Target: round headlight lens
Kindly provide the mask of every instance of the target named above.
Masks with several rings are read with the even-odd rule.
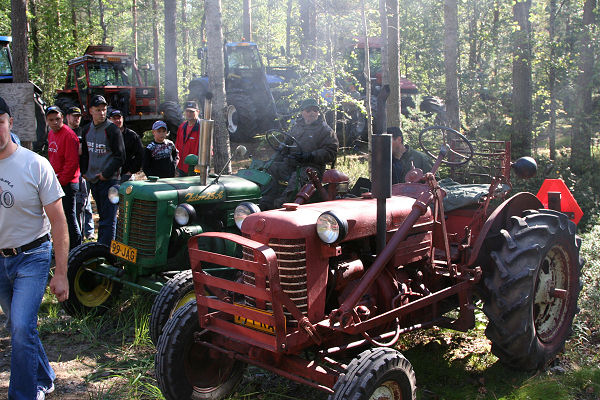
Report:
[[[178,206],[175,210],[174,215],[174,219],[177,224],[181,226],[187,225],[189,222],[195,218],[195,210],[190,204],[184,203]]]
[[[237,227],[241,230],[242,223],[248,216],[254,213],[261,211],[259,207],[255,204],[250,202],[241,202],[236,208],[234,212],[234,220]]]
[[[327,211],[320,215],[317,220],[316,225],[317,234],[322,241],[328,244],[334,243],[344,239],[346,235],[348,228],[346,220],[337,216],[333,211]]]
[[[119,185],[114,185],[109,188],[108,193],[108,200],[113,204],[118,204],[119,202]]]

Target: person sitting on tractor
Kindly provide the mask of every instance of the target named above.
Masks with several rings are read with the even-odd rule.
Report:
[[[333,163],[336,159],[339,144],[336,135],[323,119],[320,113],[319,105],[315,99],[306,99],[301,104],[302,116],[292,128],[284,143],[280,148],[273,162],[267,170],[272,177],[271,182],[263,189],[263,196],[259,206],[262,210],[266,210],[280,207],[284,202],[293,201],[293,197],[303,185],[309,181],[306,170],[313,167],[321,177],[328,163]]]
[[[431,171],[432,165],[432,160],[424,153],[409,147],[409,145],[404,144],[403,133],[400,128],[395,126],[387,128],[387,133],[392,135],[392,184],[400,183],[404,183],[406,174],[413,168],[411,167],[420,168],[425,173]]]

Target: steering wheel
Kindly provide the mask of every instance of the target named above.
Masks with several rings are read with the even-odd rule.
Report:
[[[267,142],[272,149],[276,151],[280,151],[284,148],[288,148],[291,152],[294,150],[301,153],[302,149],[299,142],[293,136],[288,133],[274,129],[267,131],[265,137]],[[292,144],[285,143],[287,138],[292,141]]]
[[[471,142],[463,135],[452,128],[441,126],[431,126],[422,130],[419,135],[419,145],[426,154],[433,159],[437,159],[438,147],[433,147],[441,142],[447,147],[449,160],[442,160],[441,163],[451,166],[457,166],[464,165],[472,159],[474,152]]]

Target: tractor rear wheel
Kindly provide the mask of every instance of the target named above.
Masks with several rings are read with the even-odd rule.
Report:
[[[345,373],[340,376],[333,388],[335,393],[329,396],[328,400],[364,399],[375,400],[416,400],[416,379],[414,371],[409,361],[399,351],[385,347],[380,347],[367,350],[351,361]]]
[[[161,289],[152,306],[149,324],[149,331],[152,342],[156,345],[166,323],[178,309],[182,307],[188,302],[195,299],[195,294],[191,268],[179,273],[169,280]]]
[[[67,275],[69,283],[69,298],[62,305],[66,312],[70,315],[80,315],[94,311],[99,314],[103,313],[108,309],[108,305],[116,298],[121,288],[121,284],[96,274],[90,271],[98,268],[101,264],[107,264],[114,265],[115,259],[110,253],[109,249],[106,245],[95,242],[87,242],[76,247],[69,253]]]
[[[230,135],[230,139],[235,142],[242,142],[252,139],[257,132],[258,124],[256,110],[250,97],[242,93],[232,92],[234,93],[227,93],[227,101],[228,105],[227,118],[227,127]]]
[[[578,311],[577,302],[582,285],[580,279],[581,271],[584,261],[579,255],[581,240],[576,234],[576,226],[564,214],[550,210],[529,210],[521,217],[513,216],[507,228],[501,231],[501,243],[496,251],[490,252],[495,267],[483,272],[486,292],[484,310],[489,320],[485,335],[492,341],[492,352],[503,362],[513,367],[528,370],[544,368],[563,349],[565,341],[571,333],[572,320]]]
[[[183,122],[182,110],[178,103],[173,101],[167,101],[159,104],[159,112],[163,114],[163,119],[166,123],[169,131],[171,140],[175,141],[179,125]]]
[[[241,379],[246,365],[242,362],[235,360],[195,342],[194,333],[200,331],[196,300],[184,304],[182,308],[178,309],[173,316],[167,323],[162,334],[158,340],[157,353],[155,357],[155,370],[160,390],[167,400],[194,399],[210,399],[215,400],[225,398],[231,394]],[[205,341],[210,342],[212,333],[206,333],[201,337]]]

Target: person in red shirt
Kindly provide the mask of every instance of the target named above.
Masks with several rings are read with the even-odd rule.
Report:
[[[79,140],[75,132],[70,128],[64,124],[62,111],[56,106],[47,107],[46,114],[46,122],[49,128],[48,141],[48,159],[56,174],[60,184],[65,194],[63,198],[62,204],[68,227],[70,244],[70,250],[82,243],[81,233],[76,215],[76,199],[75,195],[79,188],[79,179],[80,175],[79,162]]]
[[[178,129],[175,144],[179,154],[179,161],[177,167],[178,176],[186,176],[188,173],[188,165],[184,163],[185,157],[190,154],[198,154],[200,126],[200,122],[198,117],[199,113],[198,104],[194,101],[187,101],[185,104],[185,109],[184,114],[186,121],[181,124]]]

